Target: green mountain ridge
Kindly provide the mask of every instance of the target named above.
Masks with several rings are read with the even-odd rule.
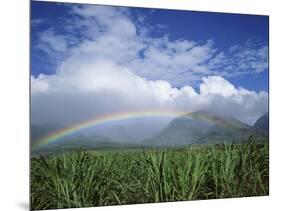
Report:
[[[172,146],[196,144],[214,144],[227,142],[232,143],[238,143],[251,135],[256,135],[260,139],[266,137],[266,134],[258,132],[255,128],[250,126],[231,116],[225,116],[221,114],[203,111],[198,111],[183,115],[174,119],[160,134],[153,138],[144,141],[145,144],[155,146]]]

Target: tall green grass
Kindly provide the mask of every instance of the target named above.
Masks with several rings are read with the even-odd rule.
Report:
[[[237,145],[230,144],[204,147],[204,148],[189,147],[181,149],[141,150],[134,151],[88,152],[83,150],[45,157],[34,157],[31,161],[31,209],[42,209],[99,206],[108,205],[188,200],[269,195],[269,157],[267,144],[256,144],[252,139],[246,143]]]

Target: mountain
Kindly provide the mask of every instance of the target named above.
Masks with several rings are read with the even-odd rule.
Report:
[[[198,141],[203,138],[204,133],[212,126],[209,123],[198,120],[192,119],[190,116],[186,115],[185,116],[181,116],[171,121],[168,125],[160,134],[153,138],[149,140],[145,140],[147,144],[158,145],[181,145],[190,144]]]
[[[144,143],[149,145],[166,146],[175,146],[193,144],[206,144],[211,143],[234,142],[240,140],[244,137],[249,136],[252,132],[250,126],[244,123],[233,117],[210,112],[202,111],[197,111],[195,112],[189,113],[176,118],[170,122],[170,123],[160,134],[153,138],[145,141]]]
[[[236,143],[246,139],[251,135],[256,135],[256,142],[261,142],[268,141],[268,112],[259,118],[252,127],[231,116],[223,115],[218,113],[202,111],[196,111],[178,117],[167,122],[166,127],[160,124],[158,120],[154,122],[152,120],[148,122],[143,119],[143,126],[137,122],[128,121],[122,124],[110,125],[106,127],[95,128],[88,131],[84,131],[70,135],[55,142],[32,150],[35,153],[50,153],[73,150],[82,147],[86,149],[126,148],[131,148],[161,146],[183,146],[193,144],[214,144],[227,142],[230,143]],[[31,144],[34,144],[37,140],[46,135],[63,127],[63,126],[55,124],[46,124],[42,125],[31,125]],[[152,132],[148,133],[150,126],[154,128]],[[158,123],[161,125],[155,126]],[[160,131],[157,133],[154,131]]]
[[[268,142],[269,138],[269,113],[267,112],[259,118],[257,120],[253,126],[252,129],[255,133],[260,139],[259,141],[264,142]]]
[[[268,132],[269,130],[269,114],[268,112],[262,116],[259,118],[258,118],[253,127],[255,129],[261,131]]]

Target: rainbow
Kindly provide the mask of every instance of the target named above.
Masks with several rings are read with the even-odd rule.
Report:
[[[187,112],[181,112],[157,110],[155,111],[140,111],[122,112],[114,113],[100,116],[80,122],[64,128],[55,131],[46,135],[34,142],[33,146],[32,144],[32,149],[35,149],[41,146],[55,142],[61,140],[61,138],[65,137],[74,133],[80,131],[97,126],[102,124],[119,121],[121,120],[132,119],[150,117],[170,117],[174,118],[178,116],[180,116],[184,114],[187,114]]]

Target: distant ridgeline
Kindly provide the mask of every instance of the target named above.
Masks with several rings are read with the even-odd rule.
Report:
[[[126,148],[153,147],[162,147],[183,146],[193,144],[207,144],[230,143],[239,143],[254,134],[257,142],[263,142],[268,141],[269,121],[269,117],[268,113],[265,114],[258,119],[253,126],[248,125],[233,117],[204,111],[198,111],[178,116],[175,118],[163,129],[159,132],[154,137],[146,139],[137,142],[133,140],[124,139],[125,141],[120,141],[122,138],[122,134],[126,135],[124,131],[120,134],[119,140],[112,139],[110,135],[106,136],[106,134],[92,134],[74,133],[69,136],[63,137],[58,140],[38,147],[33,147],[38,145],[38,140],[49,136],[56,131],[61,131],[64,127],[61,125],[53,124],[31,125],[31,145],[32,153],[44,152],[49,153],[76,149],[82,147],[88,149]]]
[[[145,140],[144,143],[149,145],[164,146],[175,146],[195,144],[206,144],[229,143],[239,143],[248,138],[249,136],[254,135],[257,142],[261,142],[268,141],[269,122],[268,113],[260,117],[252,127],[248,125],[231,116],[225,116],[208,112],[201,111],[197,111],[189,114],[183,115],[173,120],[169,124],[160,134],[155,137],[151,139]]]

